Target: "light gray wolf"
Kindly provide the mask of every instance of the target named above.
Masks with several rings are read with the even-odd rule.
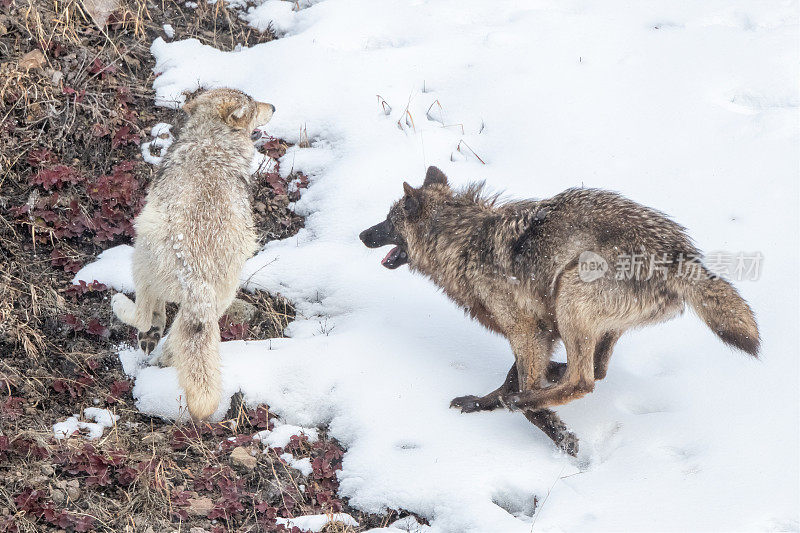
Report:
[[[163,346],[162,364],[176,366],[190,414],[197,419],[207,418],[218,409],[221,391],[218,320],[235,297],[243,264],[256,250],[257,244],[249,197],[250,166],[254,153],[251,132],[271,119],[275,109],[273,105],[256,101],[238,90],[216,89],[204,92],[182,106],[188,117],[149,189],[145,205],[135,221],[136,236],[133,257],[133,274],[136,296],[135,303],[120,293],[111,298],[113,311],[121,321],[137,328],[140,347],[149,354],[161,338],[166,323],[165,302],[177,302],[180,308]]]
[[[551,428],[561,422],[548,408],[566,403],[593,391],[595,381],[605,378],[614,344],[626,330],[666,320],[682,312],[686,302],[722,341],[756,357],[761,342],[753,312],[730,283],[712,274],[702,263],[702,257],[682,227],[660,212],[603,189],[573,188],[545,200],[501,201],[497,195],[485,195],[482,184],[474,184],[462,190],[453,190],[441,170],[431,166],[420,189],[404,183],[404,196],[392,206],[386,220],[362,232],[359,237],[368,248],[394,245],[381,263],[390,270],[405,264],[433,280],[447,295],[484,326],[508,338],[516,360],[502,386],[485,396],[464,396],[453,399],[451,406],[467,412],[500,408],[520,409],[569,453],[576,451],[578,443]],[[549,361],[557,341],[563,341],[567,355],[567,364]]]

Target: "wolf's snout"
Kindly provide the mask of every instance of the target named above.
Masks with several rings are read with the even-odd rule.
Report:
[[[389,220],[386,220],[369,228],[360,233],[360,240],[368,247],[375,248],[391,244],[395,245],[400,244],[396,235],[393,227]]]
[[[394,269],[409,262],[409,258],[402,239],[397,235],[391,222],[387,220],[361,232],[359,237],[364,244],[370,248],[377,248],[386,245],[395,245],[380,262],[383,266],[390,269]]]
[[[277,110],[276,109],[274,105],[272,104],[268,104],[270,107],[273,113]]]
[[[374,226],[363,231],[359,235],[360,240],[369,248],[376,248],[381,247],[384,243],[379,241],[377,233]]]

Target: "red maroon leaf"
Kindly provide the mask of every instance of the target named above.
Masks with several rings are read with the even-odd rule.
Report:
[[[59,188],[68,183],[75,184],[80,183],[84,179],[73,169],[65,165],[57,165],[41,170],[31,178],[31,184],[36,185],[40,185],[47,190],[55,188]]]
[[[72,314],[65,314],[67,315],[62,315],[61,320],[68,326],[72,329],[77,332],[82,331],[84,327],[83,321],[79,318]]]
[[[137,133],[131,133],[131,126],[124,126],[115,132],[112,138],[112,148],[115,148],[129,144],[134,144],[138,143],[140,139],[140,135]]]
[[[129,381],[116,380],[111,384],[110,389],[112,395],[119,397],[125,393],[131,391],[131,386]]]
[[[107,337],[111,334],[108,328],[100,323],[96,318],[92,318],[89,322],[86,329],[87,333],[98,336],[103,337]]]

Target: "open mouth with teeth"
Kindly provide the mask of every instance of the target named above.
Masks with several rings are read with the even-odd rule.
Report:
[[[395,269],[408,262],[408,253],[400,246],[396,246],[390,250],[380,263],[385,267],[391,269]]]

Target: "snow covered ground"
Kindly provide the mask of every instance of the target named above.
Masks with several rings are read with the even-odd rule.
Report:
[[[778,531],[799,529],[798,516],[798,264],[798,80],[798,3],[794,1],[646,1],[530,0],[322,0],[292,12],[284,1],[270,0],[249,14],[251,25],[264,27],[273,18],[283,38],[239,52],[223,53],[193,40],[153,43],[159,76],[154,83],[161,104],[179,105],[184,90],[231,85],[277,106],[269,133],[296,141],[305,126],[313,147],[288,151],[280,168],[304,170],[313,180],[296,208],[308,218],[299,236],[271,244],[249,262],[243,275],[248,287],[280,292],[296,303],[300,315],[281,340],[223,344],[225,391],[243,391],[249,402],[266,402],[290,424],[324,425],[346,446],[340,492],[365,511],[402,507],[429,518],[435,531]],[[617,345],[608,376],[589,396],[557,410],[582,442],[577,460],[558,453],[549,440],[518,413],[461,414],[447,407],[452,396],[489,392],[501,382],[513,359],[507,343],[469,320],[425,279],[379,266],[384,250],[367,250],[356,237],[361,230],[382,220],[404,181],[419,185],[429,164],[439,165],[456,185],[480,179],[514,197],[547,197],[571,186],[605,187],[664,211],[683,224],[705,252],[762,253],[759,278],[735,283],[756,311],[764,341],[760,362],[726,348],[693,314],[627,335]],[[177,416],[179,391],[174,370],[138,366],[127,351],[127,366],[138,371],[134,393],[143,412],[170,418]],[[112,281],[125,251],[98,266],[88,280]]]

